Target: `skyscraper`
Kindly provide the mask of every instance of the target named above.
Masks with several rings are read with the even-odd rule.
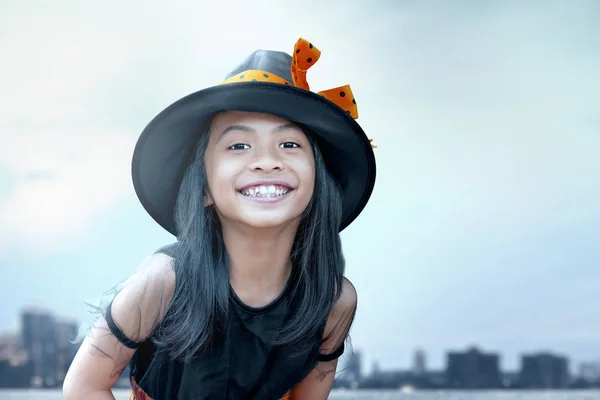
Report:
[[[30,308],[23,311],[21,315],[22,329],[22,342],[28,356],[29,369],[32,374],[31,381],[31,385],[35,387],[55,386],[57,384],[56,379],[56,367],[57,349],[55,323],[54,318],[50,313],[40,309]]]
[[[499,356],[496,354],[485,354],[474,348],[472,348],[463,353],[459,352],[450,352],[447,356],[447,368],[446,372],[448,383],[455,388],[471,389],[492,388],[499,388],[501,382],[499,366]]]
[[[581,378],[589,382],[600,382],[600,362],[589,362],[580,364],[579,369],[579,374]]]
[[[542,388],[546,389],[557,388],[566,388],[569,384],[568,362],[567,358],[553,355],[548,353],[537,353],[539,354],[526,355],[522,356],[520,379],[521,386],[528,388]]]
[[[413,369],[412,371],[415,376],[420,376],[424,374],[426,370],[426,357],[425,352],[421,349],[419,349],[415,351],[413,362]]]

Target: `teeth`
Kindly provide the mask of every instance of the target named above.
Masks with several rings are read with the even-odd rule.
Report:
[[[288,191],[284,189],[279,189],[274,186],[261,186],[257,187],[251,188],[242,192],[244,195],[252,197],[275,197],[285,195]]]

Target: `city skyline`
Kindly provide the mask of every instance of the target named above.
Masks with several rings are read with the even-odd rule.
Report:
[[[348,346],[341,359],[341,371],[345,371],[346,365],[358,362],[360,365],[359,370],[364,372],[373,373],[373,369],[384,371],[409,370],[417,373],[421,371],[434,371],[447,368],[448,359],[454,354],[477,352],[493,354],[497,357],[497,361],[501,372],[514,373],[517,369],[503,368],[502,363],[502,354],[488,349],[484,343],[475,343],[468,346],[458,347],[453,347],[446,349],[444,354],[446,365],[432,369],[427,363],[428,357],[427,349],[417,347],[413,347],[411,358],[402,367],[396,366],[389,368],[381,368],[377,360],[373,361],[370,367],[363,363],[364,351]],[[38,315],[49,317],[57,326],[76,327],[75,330],[68,330],[69,334],[61,336],[64,338],[69,337],[70,343],[82,332],[89,328],[73,318],[58,314],[42,306],[26,306],[17,313],[21,325],[14,331],[0,330],[0,347],[5,343],[11,342],[16,339],[19,343],[24,330],[24,315]],[[567,359],[568,366],[567,371],[573,375],[585,375],[585,370],[592,370],[600,376],[600,357],[587,359],[576,364],[570,362],[571,356],[550,349],[523,349],[520,354],[521,363],[524,358],[548,355]],[[77,349],[80,344],[75,344]]]
[[[597,106],[600,102],[600,3],[592,1],[418,2],[384,0],[380,2],[304,1],[301,6],[257,0],[245,8],[226,0],[214,3],[209,12],[201,3],[171,2],[168,9],[136,0],[124,7],[119,1],[108,0],[99,6],[58,2],[51,7],[31,7],[27,2],[8,0],[0,19],[0,77],[4,96],[0,96],[0,295],[0,331],[16,328],[16,311],[26,304],[41,304],[88,325],[93,322],[86,302],[97,305],[107,291],[127,278],[148,255],[174,240],[147,215],[135,196],[131,181],[131,158],[136,140],[150,119],[172,102],[196,90],[214,85],[256,48],[290,51],[301,36],[323,51],[320,60],[309,72],[311,89],[320,90],[350,83],[359,108],[359,122],[376,144],[377,180],[371,200],[357,220],[341,233],[347,275],[358,291],[358,307],[351,335],[353,347],[363,350],[366,369],[377,359],[382,369],[407,366],[415,348],[427,348],[430,367],[442,367],[447,348],[467,348],[475,342],[500,353],[506,369],[517,369],[522,351],[546,349],[569,355],[574,363],[600,358],[600,303],[597,295],[600,284],[600,168]]]
[[[363,354],[360,350],[345,352],[337,372],[334,387],[345,387],[353,389],[387,389],[407,386],[423,389],[573,389],[600,387],[600,362],[590,362],[581,366],[577,372],[571,372],[569,357],[550,352],[527,353],[521,356],[521,368],[517,371],[505,371],[500,364],[501,354],[483,351],[474,346],[465,350],[447,350],[444,370],[435,370],[427,367],[427,352],[422,349],[415,350],[412,367],[407,370],[381,370],[376,366],[368,373],[364,372]],[[21,329],[11,336],[0,332],[0,388],[13,387],[56,388],[61,386],[78,347],[73,341],[78,330],[77,324],[59,317],[47,310],[37,308],[20,311]],[[126,368],[118,382],[117,387],[127,387],[129,370]]]

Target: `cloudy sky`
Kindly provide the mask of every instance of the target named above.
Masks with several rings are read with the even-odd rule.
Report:
[[[324,54],[308,75],[312,89],[320,90],[350,83],[359,105],[361,125],[377,143],[378,179],[372,199],[361,217],[342,234],[348,275],[359,291],[359,309],[352,333],[353,348],[363,350],[368,365],[377,360],[382,368],[406,367],[417,347],[426,349],[430,367],[443,367],[446,350],[478,345],[484,350],[502,352],[502,368],[517,368],[520,353],[547,349],[571,356],[573,363],[600,359],[600,78],[600,5],[594,1],[467,2],[365,1],[242,2],[220,1],[205,5],[194,2],[105,1],[95,6],[83,2],[3,0],[0,18],[0,292],[0,331],[17,330],[20,307],[37,305],[90,324],[85,301],[94,301],[133,271],[144,257],[173,238],[156,225],[137,202],[129,173],[132,149],[141,130],[159,111],[182,96],[217,83],[255,48],[291,51],[299,36],[312,41]]]

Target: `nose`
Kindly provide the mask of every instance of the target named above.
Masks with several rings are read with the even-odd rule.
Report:
[[[277,170],[284,170],[284,165],[283,161],[280,156],[276,150],[268,147],[261,147],[257,148],[255,147],[254,157],[249,165],[249,169],[252,171],[258,171],[269,172]]]

